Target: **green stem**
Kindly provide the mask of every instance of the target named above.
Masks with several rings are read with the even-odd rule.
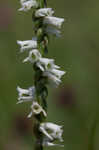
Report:
[[[47,2],[48,1],[44,0],[44,6],[47,7]]]
[[[33,67],[34,71],[35,69],[34,84],[36,88],[36,96],[37,94],[36,98],[37,98],[39,103],[46,112],[47,112],[47,104],[46,99],[48,95],[48,91],[46,87],[46,83],[43,77],[42,76],[42,72],[38,67],[37,69],[36,63]],[[43,28],[44,28],[42,22],[43,21],[42,18],[35,18],[35,12],[33,12],[33,16],[35,27],[35,33],[37,37],[38,41],[38,48],[40,52],[41,52],[43,56],[45,52],[45,46],[48,44],[47,40],[44,33]],[[34,117],[34,125],[33,130],[35,137],[36,142],[35,143],[35,150],[43,150],[43,136],[41,132],[39,130],[40,124],[46,119],[41,115]],[[47,1],[45,0],[39,0],[40,8],[46,8],[47,6]],[[46,45],[45,44],[46,42]]]
[[[43,138],[42,134],[39,130],[40,124],[41,121],[42,123],[42,119],[40,115],[37,119],[37,117],[34,117],[34,121],[33,119],[34,123],[33,132],[35,136],[35,150],[43,150],[43,147],[42,142]],[[39,120],[39,118],[40,118],[40,119]]]
[[[35,142],[35,150],[43,150],[42,142],[41,139],[40,140]]]

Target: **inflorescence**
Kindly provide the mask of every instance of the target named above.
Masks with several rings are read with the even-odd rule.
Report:
[[[23,89],[18,86],[17,88],[18,94],[18,100],[17,104],[25,102],[31,102],[31,107],[30,105],[31,110],[30,115],[29,113],[28,118],[33,117],[34,121],[34,134],[36,139],[35,150],[42,150],[44,146],[64,146],[60,144],[57,144],[57,141],[62,142],[63,142],[62,134],[63,132],[63,127],[55,124],[54,123],[46,122],[47,112],[47,101],[46,101],[48,94],[48,90],[47,86],[50,85],[56,87],[61,83],[61,77],[66,73],[63,71],[61,71],[59,66],[55,65],[55,63],[54,59],[50,59],[45,57],[48,52],[48,48],[49,38],[50,35],[55,35],[56,37],[60,37],[61,35],[60,29],[64,21],[64,19],[62,18],[58,18],[53,16],[54,12],[52,8],[47,8],[47,4],[46,0],[20,0],[21,5],[22,7],[18,10],[21,11],[26,12],[30,10],[31,9],[33,9],[32,19],[33,23],[34,36],[31,40],[23,41],[19,41],[18,39],[17,43],[20,47],[20,52],[22,53],[26,51],[29,53],[27,57],[23,60],[23,63],[28,63],[28,62],[32,64],[34,73],[34,85],[33,85],[27,89]]]

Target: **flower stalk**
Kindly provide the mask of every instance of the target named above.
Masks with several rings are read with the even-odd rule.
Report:
[[[48,52],[49,36],[51,35],[55,35],[56,37],[60,37],[61,33],[59,29],[60,29],[64,21],[64,19],[62,18],[58,18],[53,16],[54,12],[52,8],[47,8],[47,1],[45,0],[20,0],[20,3],[22,7],[18,10],[26,12],[30,10],[31,9],[33,9],[32,19],[33,23],[34,36],[31,40],[23,41],[19,41],[18,39],[17,43],[20,47],[20,52],[23,53],[24,51],[28,51],[28,55],[23,61],[23,63],[28,63],[28,62],[32,64],[34,73],[34,85],[33,85],[27,89],[23,89],[18,86],[17,88],[18,94],[18,102],[16,103],[30,102],[31,104],[31,111],[29,115],[28,114],[28,118],[33,118],[34,125],[33,130],[35,137],[35,150],[43,150],[43,147],[48,146],[64,146],[60,144],[55,143],[58,142],[56,141],[63,142],[62,135],[63,131],[62,126],[57,125],[53,123],[47,122],[46,121],[48,104],[47,106],[48,89],[48,85],[56,87],[61,83],[61,77],[66,73],[63,71],[61,71],[59,66],[55,65],[55,63],[54,59],[50,59],[45,57]]]

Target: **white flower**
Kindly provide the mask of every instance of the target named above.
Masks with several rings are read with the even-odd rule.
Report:
[[[47,117],[47,115],[45,111],[38,103],[34,101],[32,105],[31,106],[31,111],[29,115],[28,116],[29,119],[33,114],[37,115],[41,113],[43,113],[44,116]]]
[[[28,61],[32,63],[36,63],[37,67],[41,69],[40,70],[43,72],[43,76],[48,77],[49,82],[54,85],[57,86],[61,83],[61,77],[66,73],[63,71],[59,70],[60,67],[54,64],[54,59],[42,58],[42,57],[39,51],[35,49],[36,50],[32,50],[29,52],[29,56],[26,58],[25,58],[23,62],[28,62]]]
[[[42,9],[38,9],[35,14],[36,17],[40,17],[51,16],[54,14],[54,10],[53,12],[52,8],[40,8]]]
[[[25,58],[23,62],[31,61],[29,62],[33,63],[38,62],[36,63],[39,68],[43,71],[48,68],[52,66],[53,64],[54,66],[54,60],[53,59],[43,58],[42,57],[39,51],[35,49],[36,50],[32,50],[29,52],[29,56],[26,58]]]
[[[26,62],[31,61],[29,62],[34,63],[39,60],[40,57],[41,59],[41,54],[40,53],[37,49],[33,49],[35,50],[32,50],[29,52],[29,56],[22,61],[24,62]]]
[[[20,47],[21,52],[23,52],[28,49],[33,49],[37,48],[37,38],[36,37],[31,40],[23,41],[17,41],[17,44],[20,45],[21,49]]]
[[[66,72],[56,69],[52,68],[50,71],[51,73],[55,75],[60,79],[65,73]]]
[[[47,28],[45,30],[46,33],[55,35],[56,37],[60,37],[61,35],[61,31],[50,26],[47,26]]]
[[[53,85],[55,86],[58,86],[61,83],[61,78],[66,73],[64,71],[58,70],[59,68],[61,68],[53,63],[49,65],[49,67],[46,68],[46,70],[43,72],[43,74],[45,76],[48,77],[49,82]],[[48,65],[47,65],[48,66]],[[53,84],[54,83],[54,84]]]
[[[23,7],[18,10],[21,11],[27,11],[31,9],[33,6],[33,8],[37,8],[38,6],[38,4],[36,0],[21,0],[20,2],[22,6]]]
[[[47,69],[52,67],[54,64],[54,59],[42,58],[39,59],[40,64],[44,66],[44,69],[42,70],[43,72],[45,68],[46,71]]]
[[[42,58],[42,57],[39,51],[35,49],[36,50],[33,50],[29,52],[29,56],[26,58],[25,58],[23,62],[28,62],[28,61],[32,63],[36,63],[37,67],[41,69],[40,70],[43,72],[43,76],[49,77],[48,78],[49,82],[52,84],[54,83],[55,86],[58,86],[61,82],[61,77],[66,73],[63,71],[59,70],[60,67],[54,64],[54,59]]]
[[[61,80],[50,72],[49,71],[45,71],[44,73],[43,71],[43,76],[44,76],[48,77],[49,83],[53,86],[57,87],[61,82]]]
[[[63,18],[59,18],[50,16],[48,16],[44,18],[44,24],[52,25],[57,27],[60,28],[61,28],[62,24],[63,24],[64,20]]]
[[[63,142],[63,138],[62,137],[63,131],[62,126],[61,126],[48,122],[44,123],[43,122],[40,126],[40,130],[45,136],[47,138],[52,141],[56,140],[60,140],[58,141]],[[48,131],[49,131],[49,132],[48,133]]]
[[[39,64],[42,65],[43,68],[40,70],[45,71],[46,71],[50,70],[54,68],[56,69],[60,68],[60,67],[54,64],[54,59],[52,59],[40,57],[39,60]]]
[[[35,87],[34,86],[27,89],[23,89],[18,86],[17,88],[18,94],[18,100],[17,104],[24,102],[26,102],[33,101],[35,98]]]

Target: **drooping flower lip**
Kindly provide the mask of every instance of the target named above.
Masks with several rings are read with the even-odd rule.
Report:
[[[31,118],[33,114],[36,115],[38,115],[42,113],[44,116],[45,117],[47,117],[47,114],[43,108],[35,101],[34,101],[31,106],[31,111],[29,115],[28,114],[28,118]]]

